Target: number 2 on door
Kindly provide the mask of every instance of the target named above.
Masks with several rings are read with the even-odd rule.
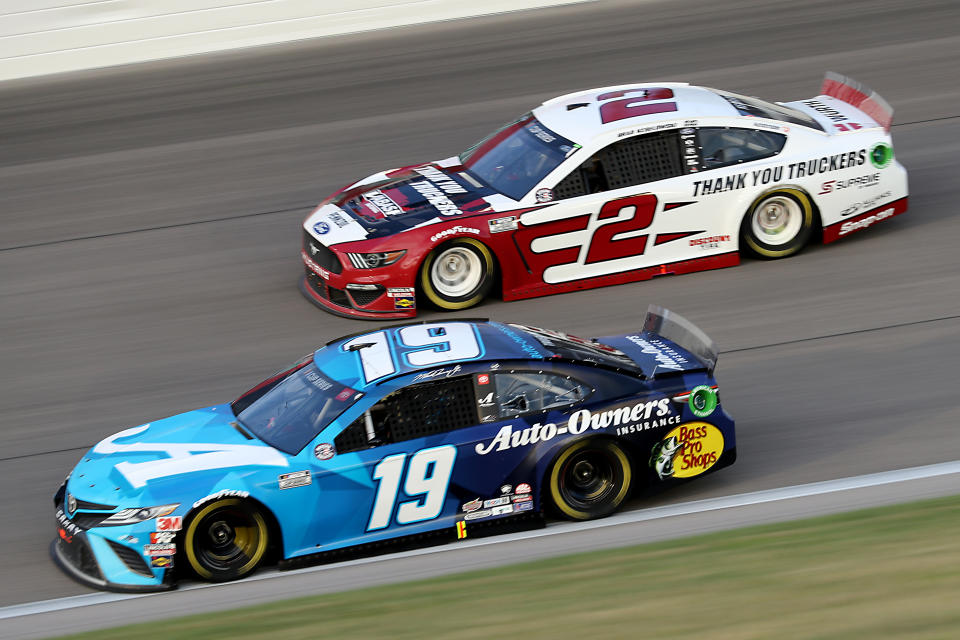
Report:
[[[415,499],[399,503],[396,515],[396,523],[402,525],[436,519],[441,514],[456,457],[456,446],[445,445],[421,450],[411,456],[403,488],[405,495]],[[374,468],[373,479],[378,482],[376,495],[368,524],[367,531],[382,529],[390,524],[405,465],[407,454],[401,453],[383,458]]]

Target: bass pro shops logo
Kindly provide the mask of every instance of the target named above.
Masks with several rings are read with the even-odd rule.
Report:
[[[671,431],[652,448],[650,465],[661,480],[670,477],[679,478],[692,477],[703,473],[716,463],[725,448],[723,434],[713,425],[701,422],[690,422],[682,425]]]

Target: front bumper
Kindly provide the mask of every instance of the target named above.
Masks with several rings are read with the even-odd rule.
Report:
[[[397,292],[398,286],[387,286],[386,281],[392,279],[390,274],[379,274],[372,276],[367,273],[359,273],[357,269],[342,267],[340,273],[324,268],[308,256],[305,251],[301,251],[301,257],[304,262],[305,274],[300,283],[300,290],[307,299],[319,307],[333,314],[345,317],[372,319],[400,319],[416,317],[416,299],[412,287],[407,287],[409,295]],[[376,289],[357,290],[349,286],[359,284]]]
[[[131,527],[107,527],[87,530],[80,527],[64,513],[61,488],[55,499],[56,509],[55,513],[57,534],[50,546],[50,553],[54,563],[70,577],[85,586],[108,591],[140,593],[171,590],[176,587],[173,565],[153,568],[149,558],[145,559],[138,547],[138,543],[149,542],[149,532],[130,533]],[[124,537],[138,541],[131,543],[114,538]]]

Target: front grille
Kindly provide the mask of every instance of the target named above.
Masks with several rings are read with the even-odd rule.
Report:
[[[343,290],[328,286],[329,296],[329,300],[334,304],[344,307],[350,308],[351,306],[350,302],[346,294]]]
[[[306,280],[308,287],[320,297],[331,302],[335,305],[350,309],[352,306],[345,291],[330,286],[314,272],[307,268],[306,271]]]
[[[102,522],[108,518],[111,514],[81,513],[76,513],[72,519],[73,524],[84,530],[100,526]]]
[[[306,280],[307,284],[311,290],[318,294],[318,296],[324,299],[329,299],[329,296],[327,292],[327,287],[325,281],[318,276],[318,275],[308,268],[306,270]]]
[[[310,233],[304,230],[303,247],[304,252],[319,266],[333,273],[339,274],[342,270],[342,265],[334,252],[315,239]]]
[[[382,296],[385,292],[385,288],[376,284],[377,290],[358,290],[350,289],[349,294],[353,299],[357,306],[364,306],[370,304]]]
[[[107,505],[89,502],[80,499],[76,499],[77,509],[80,510],[100,510],[111,511],[117,508],[115,506]]]
[[[57,542],[63,555],[69,562],[73,566],[83,574],[96,578],[103,578],[87,540],[85,534],[75,534],[69,543],[62,538],[58,538]]]
[[[141,575],[149,577],[154,577],[152,572],[141,555],[133,549],[110,540],[106,540],[111,548],[130,570]]]

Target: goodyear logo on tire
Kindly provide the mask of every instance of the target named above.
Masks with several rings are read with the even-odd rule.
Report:
[[[661,479],[669,477],[682,478],[691,477],[704,473],[716,463],[724,449],[724,440],[722,432],[713,425],[702,422],[690,422],[679,426],[668,433],[653,449],[650,462],[651,466]]]

